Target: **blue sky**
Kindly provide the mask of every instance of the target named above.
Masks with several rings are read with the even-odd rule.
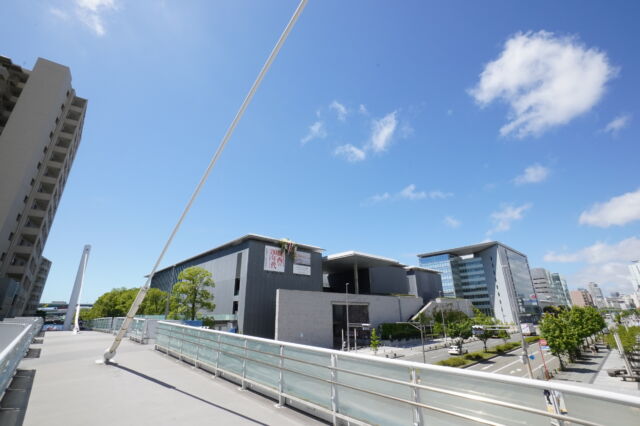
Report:
[[[321,246],[329,253],[354,249],[417,264],[415,254],[496,239],[527,254],[531,267],[540,266],[565,274],[572,289],[596,280],[608,290],[631,291],[626,264],[640,257],[640,166],[638,91],[640,84],[638,2],[447,2],[311,1],[267,76],[166,257],[165,266],[250,232]],[[29,69],[39,56],[70,66],[77,94],[90,100],[81,144],[44,253],[54,262],[42,300],[67,300],[84,244],[93,244],[82,300],[89,302],[113,287],[141,285],[247,90],[296,6],[296,1],[218,1],[34,0],[3,3],[2,54]]]

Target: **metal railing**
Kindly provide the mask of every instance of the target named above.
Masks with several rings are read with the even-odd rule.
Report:
[[[337,423],[342,420],[358,424],[404,425],[477,423],[495,425],[547,425],[552,424],[615,425],[636,425],[640,414],[640,398],[563,384],[368,356],[162,322],[158,322],[156,349],[206,370],[276,399],[280,405],[289,404]]]
[[[30,345],[34,338],[41,330],[43,323],[43,318],[16,318],[6,319],[0,323],[0,328],[5,336],[10,336],[6,345],[0,353],[0,400],[10,384],[19,364],[28,351]]]

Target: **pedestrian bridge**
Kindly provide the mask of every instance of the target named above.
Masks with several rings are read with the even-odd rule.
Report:
[[[35,369],[35,380],[24,425],[61,424],[103,425],[124,424],[156,425],[205,424],[316,424],[447,425],[456,424],[527,425],[573,424],[596,425],[637,425],[640,417],[640,398],[570,385],[354,354],[204,329],[172,323],[159,322],[156,341],[146,345],[124,341],[113,364],[103,365],[94,363],[114,338],[109,334],[85,331],[77,335],[66,332],[46,333],[40,359],[23,359],[20,369]]]

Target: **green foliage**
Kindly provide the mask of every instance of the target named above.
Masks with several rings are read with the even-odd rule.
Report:
[[[135,288],[127,289],[123,287],[114,289],[100,296],[96,301],[91,309],[83,309],[80,313],[80,319],[85,321],[97,318],[106,317],[122,317],[126,315],[138,293],[139,289]],[[168,293],[156,288],[150,288],[137,313],[140,315],[160,315],[164,314]]]
[[[214,310],[215,306],[212,293],[207,290],[207,287],[216,287],[211,273],[203,268],[194,266],[183,270],[178,276],[178,281],[174,284],[171,298],[173,303],[171,316],[181,316],[191,320],[195,320],[199,309]]]
[[[456,322],[448,323],[446,327],[448,336],[453,339],[457,346],[461,346],[464,339],[468,339],[472,334],[472,327],[473,323],[471,319],[466,318]]]
[[[462,357],[450,357],[450,358],[436,362],[438,363],[435,364],[440,365],[454,367],[459,367],[467,364],[471,362]]]
[[[381,342],[380,341],[379,337],[375,329],[374,328],[371,332],[370,341],[370,348],[375,352],[373,353],[377,353],[379,347]]]
[[[545,313],[540,324],[540,328],[542,335],[547,341],[551,353],[559,358],[562,366],[562,356],[568,356],[571,361],[580,355],[580,349],[585,339],[603,330],[607,325],[598,310],[592,307],[573,307],[571,309]]]
[[[420,331],[414,327],[409,324],[381,323],[379,328],[380,328],[381,339],[405,339],[420,338]]]
[[[529,336],[524,338],[527,343],[532,343],[537,342],[540,338],[540,336]]]
[[[494,318],[487,315],[474,307],[474,312],[473,325],[481,325],[485,326],[489,328],[493,326],[499,325],[499,321]],[[484,330],[481,334],[477,334],[474,336],[483,342],[485,353],[487,350],[487,341],[496,335],[496,331],[488,330]]]
[[[507,343],[495,346],[496,347],[491,348],[491,352],[502,353],[507,352],[512,350],[521,346],[521,342],[507,342]]]
[[[623,347],[623,351],[627,354],[631,354],[634,350],[637,345],[637,336],[640,335],[640,327],[636,326],[626,327],[618,326],[617,331],[619,336]],[[613,334],[614,333],[610,333],[606,336],[606,340],[610,347],[615,348],[617,347]]]

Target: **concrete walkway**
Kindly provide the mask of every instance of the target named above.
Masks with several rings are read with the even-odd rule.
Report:
[[[35,381],[27,409],[24,426],[57,425],[90,425],[94,426],[133,425],[142,426],[219,424],[224,425],[284,425],[323,424],[315,419],[288,408],[275,408],[274,401],[248,391],[240,391],[237,385],[192,368],[188,365],[153,350],[153,346],[136,344],[128,340],[123,341],[115,361],[118,365],[101,365],[94,363],[114,339],[112,335],[87,331],[77,335],[62,331],[46,333],[40,359],[23,359],[20,369],[35,369]]]
[[[574,363],[569,364],[564,371],[558,371],[553,380],[567,381],[580,383],[591,384],[602,368],[603,364],[610,352],[604,345],[598,345],[598,353],[592,354],[584,354],[582,359]]]

